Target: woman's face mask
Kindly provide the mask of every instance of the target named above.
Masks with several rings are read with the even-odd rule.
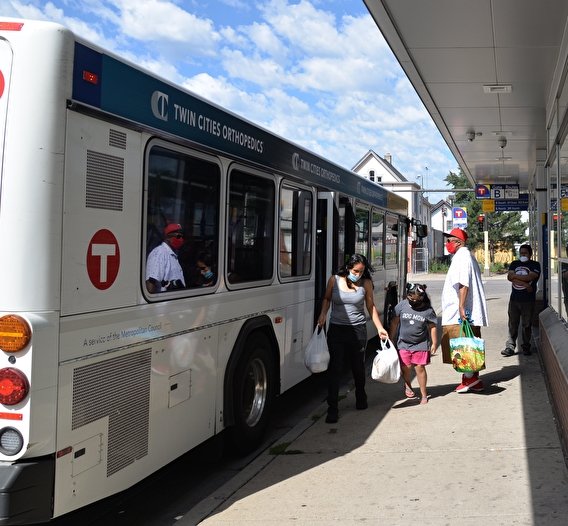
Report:
[[[208,280],[212,278],[213,276],[213,271],[210,269],[203,273],[203,277]]]
[[[348,278],[353,282],[358,282],[361,277],[361,275],[355,275],[350,272],[349,271]]]
[[[526,262],[530,259],[526,256],[520,256],[519,260],[524,263],[525,262]]]

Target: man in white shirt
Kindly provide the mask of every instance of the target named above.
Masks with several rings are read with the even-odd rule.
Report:
[[[442,294],[442,337],[441,342],[443,363],[452,363],[450,352],[450,339],[460,337],[461,320],[470,319],[473,332],[476,337],[481,337],[480,326],[489,326],[485,294],[478,263],[466,246],[467,233],[459,228],[455,228],[449,233],[443,233],[447,237],[446,248],[453,255],[451,264],[447,274]],[[463,373],[461,384],[454,390],[459,393],[483,391],[483,384],[477,373]]]
[[[163,243],[152,250],[148,257],[146,267],[146,278],[147,290],[152,293],[176,289],[185,287],[185,282],[182,269],[179,263],[177,252],[184,242],[184,235],[181,225],[176,223],[170,223],[165,228],[163,233],[164,239]]]

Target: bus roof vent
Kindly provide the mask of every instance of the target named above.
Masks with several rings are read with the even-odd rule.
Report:
[[[126,149],[126,141],[127,137],[126,133],[111,129],[109,131],[109,146],[110,146],[122,149]]]

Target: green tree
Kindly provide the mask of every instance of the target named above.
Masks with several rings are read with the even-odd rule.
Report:
[[[500,251],[506,251],[514,248],[515,243],[521,243],[526,240],[527,222],[522,221],[521,212],[494,212],[488,214],[488,239],[491,264],[495,262],[495,252]],[[484,243],[484,233],[478,230],[478,216],[482,214],[482,201],[477,199],[474,191],[462,192],[456,191],[455,196],[455,206],[466,208],[468,220],[467,230],[468,234],[468,240],[472,245]],[[473,189],[471,183],[460,168],[459,173],[450,172],[444,180],[455,189]]]

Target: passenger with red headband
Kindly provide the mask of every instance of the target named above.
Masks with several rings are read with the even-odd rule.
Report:
[[[183,246],[184,240],[184,233],[181,225],[177,223],[169,223],[165,228],[163,233],[164,241],[158,246],[152,250],[148,257],[146,267],[146,278],[147,290],[152,293],[178,289],[186,287],[183,272],[178,259],[177,251]]]
[[[485,294],[479,266],[474,257],[466,246],[468,236],[466,232],[459,228],[455,228],[449,233],[443,233],[447,239],[446,246],[447,251],[453,255],[442,292],[442,334],[441,343],[443,362],[452,364],[450,352],[450,339],[460,337],[461,320],[469,320],[475,337],[481,337],[480,326],[489,326]],[[461,384],[454,390],[459,393],[464,393],[469,391],[478,392],[483,391],[484,387],[478,373],[463,373]]]

